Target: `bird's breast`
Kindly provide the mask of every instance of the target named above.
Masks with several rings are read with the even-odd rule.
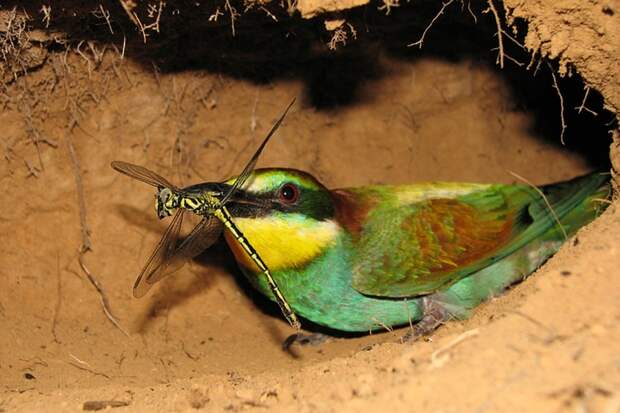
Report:
[[[283,269],[300,268],[306,265],[334,244],[340,228],[334,221],[316,221],[302,218],[294,219],[289,215],[286,219],[275,217],[245,218],[235,218],[234,221],[236,225],[271,270],[276,271]],[[225,238],[238,263],[247,269],[257,273],[259,269],[230,231],[225,231]]]

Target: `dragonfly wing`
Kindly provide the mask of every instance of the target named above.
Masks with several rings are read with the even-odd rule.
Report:
[[[134,297],[142,297],[156,283],[165,277],[177,271],[184,265],[186,261],[198,255],[213,245],[223,231],[223,224],[213,216],[204,217],[193,229],[190,233],[182,242],[178,242],[180,230],[182,225],[184,210],[178,210],[166,232],[134,284]]]
[[[152,171],[144,167],[121,161],[113,161],[110,166],[117,171],[126,175],[155,187],[164,187],[176,191],[180,189],[172,184],[164,178]]]
[[[185,260],[177,253],[179,249],[177,245],[185,211],[185,209],[178,209],[167,229],[136,280],[133,289],[133,295],[137,298],[144,296],[153,285],[167,275],[172,273],[180,268],[183,264]]]
[[[235,191],[243,185],[254,169],[262,151],[272,136],[277,130],[283,121],[291,107],[295,103],[296,99],[294,97],[283,113],[273,126],[259,147],[236,180],[233,185],[225,195],[221,201],[221,204],[225,205],[230,198],[231,198]]]
[[[195,257],[213,245],[217,241],[223,230],[223,224],[215,216],[208,216],[203,218],[199,224],[195,226],[191,233],[185,238],[179,247],[178,252],[184,259],[190,259]]]

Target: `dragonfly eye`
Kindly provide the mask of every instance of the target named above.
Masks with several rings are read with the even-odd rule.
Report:
[[[171,190],[167,188],[162,188],[158,193],[158,198],[161,203],[165,205],[170,203],[172,201],[173,195],[172,191]]]
[[[172,215],[172,211],[174,208],[171,201],[173,200],[173,195],[171,190],[167,188],[163,188],[158,191],[156,198],[156,206],[158,217],[161,218]]]

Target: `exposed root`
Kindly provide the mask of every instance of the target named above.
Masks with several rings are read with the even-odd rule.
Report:
[[[346,45],[349,38],[349,32],[353,39],[357,39],[357,32],[352,24],[342,21],[342,23],[333,30],[333,34],[328,45],[330,50],[336,50],[339,44]]]
[[[133,0],[119,0],[119,2],[132,22],[139,28],[143,26],[142,25],[134,11],[136,4]],[[146,38],[145,41],[146,43]]]
[[[70,155],[73,166],[78,197],[78,201],[82,242],[79,250],[78,261],[80,266],[90,282],[96,290],[99,295],[103,311],[106,316],[114,326],[118,328],[125,336],[130,336],[122,327],[117,319],[113,314],[111,310],[108,298],[103,287],[96,277],[91,273],[84,263],[83,258],[88,251],[92,251],[92,244],[90,238],[90,231],[87,224],[86,215],[85,199],[79,161],[70,137],[68,135],[67,140]]]
[[[418,46],[420,50],[421,48],[422,50],[424,40],[427,33],[432,26],[443,13],[448,6],[453,3],[454,0],[448,0],[447,2],[443,2],[441,8],[438,13],[437,13],[423,32],[419,40],[415,42],[411,43],[407,45],[409,47]]]
[[[48,29],[51,22],[51,13],[52,9],[51,6],[47,5],[42,5],[40,11],[43,14],[42,21],[45,25],[46,29],[47,27]]]
[[[144,24],[135,12],[137,5],[134,0],[118,0],[130,19],[138,28],[143,38],[143,42],[147,44],[148,35],[148,31],[154,31],[158,33],[160,32],[160,23],[162,12],[166,4],[163,0],[160,0],[158,4],[148,4],[147,9],[148,18],[154,19],[150,24]]]
[[[565,118],[564,113],[565,109],[564,106],[564,101],[563,96],[559,87],[555,73],[551,64],[547,61],[547,66],[549,67],[551,74],[553,82],[553,87],[556,91],[558,95],[560,103],[560,115],[561,125],[560,140],[563,146],[565,145],[564,136],[567,126],[565,122]]]
[[[505,52],[504,54],[503,35],[504,31],[502,30],[499,15],[496,9],[492,0],[487,0],[488,8],[482,12],[487,14],[490,10],[494,16],[497,28],[498,46],[498,55],[496,63],[499,63],[500,68],[503,69],[504,67],[504,60]]]
[[[208,21],[211,22],[217,22],[219,17],[223,15],[223,13],[221,12],[219,7],[217,7],[215,11],[209,16]]]
[[[231,28],[233,38],[236,34],[235,27],[235,22],[239,15],[235,8],[231,5],[230,0],[225,0],[225,10],[227,10],[230,16]]]
[[[99,6],[98,10],[93,11],[92,13],[95,17],[104,19],[105,20],[109,30],[111,34],[115,34],[111,24],[110,17],[110,12],[104,8],[102,4],[99,4]]]
[[[101,284],[98,280],[88,269],[84,263],[83,260],[84,253],[81,253],[78,258],[79,264],[91,283],[95,288],[99,294],[102,307],[103,311],[106,316],[112,323],[116,327],[125,335],[129,337],[128,333],[120,324],[117,318],[113,314],[106,294]]]
[[[471,1],[468,1],[467,4],[467,9],[469,13],[472,17],[474,21],[474,24],[477,24],[477,17],[473,11],[471,7]],[[461,0],[462,6],[465,7],[464,2],[464,0]]]
[[[385,10],[385,16],[390,15],[392,7],[393,8],[395,8],[400,6],[400,0],[381,0],[383,1],[383,5],[379,6],[378,10],[382,11]]]
[[[576,109],[578,114],[581,114],[583,110],[593,115],[594,116],[598,116],[598,113],[592,110],[585,106],[588,96],[589,96],[590,88],[589,86],[586,86],[584,96],[580,105],[580,106],[574,108]]]

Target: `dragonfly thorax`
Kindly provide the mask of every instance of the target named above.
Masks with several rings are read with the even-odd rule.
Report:
[[[184,191],[176,192],[168,188],[160,188],[156,195],[156,208],[158,216],[161,219],[172,215],[177,208],[182,208],[203,216],[212,214],[214,210],[221,206],[218,197],[221,193],[208,191],[204,192]]]
[[[212,214],[214,210],[221,206],[217,195],[222,195],[215,192],[205,191],[207,192],[190,192],[179,195],[178,207],[186,209],[194,213],[205,216]]]

